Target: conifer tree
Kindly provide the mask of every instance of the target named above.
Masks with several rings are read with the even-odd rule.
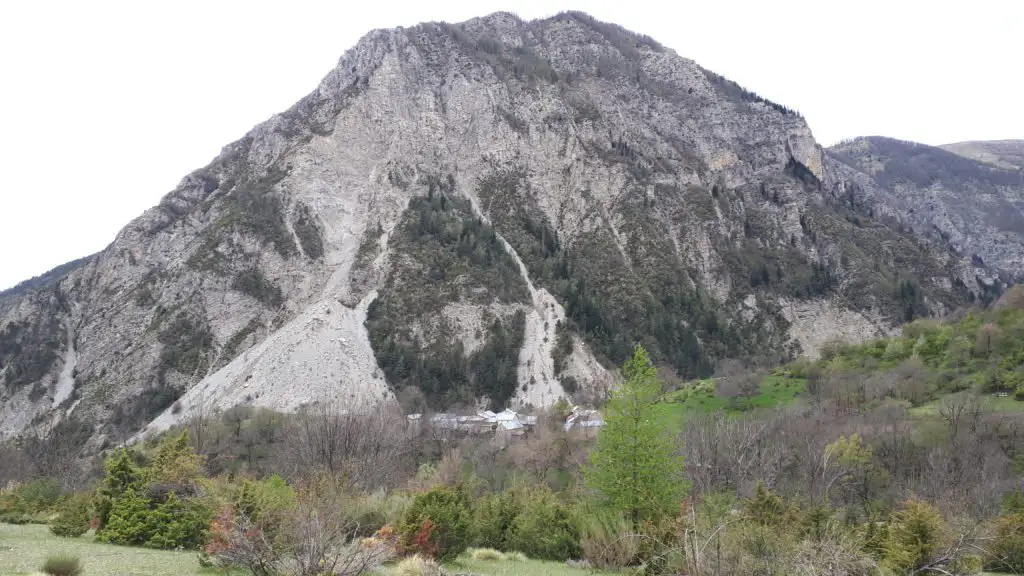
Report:
[[[586,485],[597,493],[601,505],[624,515],[634,523],[663,518],[676,513],[686,489],[683,473],[683,461],[672,438],[668,436],[656,412],[660,389],[657,372],[644,349],[638,344],[631,359],[624,364],[622,371],[625,381],[613,392],[605,409],[604,424],[599,434],[595,450],[591,452],[589,465],[585,472]]]

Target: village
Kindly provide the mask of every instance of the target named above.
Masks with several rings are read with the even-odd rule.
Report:
[[[410,414],[406,416],[410,429],[419,431],[425,420],[434,430],[449,430],[474,435],[493,435],[497,442],[506,443],[517,437],[525,435],[537,426],[538,420],[537,415],[521,414],[509,408],[497,413],[489,410],[482,410],[470,415],[461,415],[449,413],[436,413],[425,417],[420,413]],[[605,423],[599,411],[578,406],[573,406],[561,427],[567,432],[577,430],[583,433],[594,433]]]

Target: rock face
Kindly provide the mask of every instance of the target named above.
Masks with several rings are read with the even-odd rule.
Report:
[[[893,222],[952,250],[958,255],[973,260],[977,266],[987,266],[1011,279],[1024,279],[1024,141],[967,142],[938,147],[877,137],[867,137],[843,143],[830,149],[828,155],[836,173],[848,181],[843,191],[842,202]],[[983,277],[982,282],[992,281]]]
[[[223,408],[246,402],[288,410],[313,401],[334,401],[356,408],[418,388],[430,404],[544,405],[564,395],[584,400],[610,385],[610,371],[641,342],[663,368],[683,377],[705,376],[724,357],[754,357],[769,361],[814,351],[828,338],[866,339],[914,316],[943,313],[975,297],[977,266],[843,201],[851,185],[871,190],[872,174],[823,152],[800,115],[755,95],[643,37],[575,12],[529,23],[502,12],[456,25],[436,24],[371,32],[346,54],[312,94],[227,147],[210,165],[189,175],[155,207],[128,225],[105,251],[54,276],[0,296],[0,428],[8,436],[33,423],[73,417],[94,425],[91,450],[136,433],[152,421],[160,429],[201,408]]]

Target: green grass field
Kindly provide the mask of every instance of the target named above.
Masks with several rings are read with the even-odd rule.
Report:
[[[1003,397],[999,397],[991,395],[982,396],[981,403],[982,407],[988,411],[995,412],[1020,412],[1024,411],[1024,402],[1016,400],[1011,396]],[[915,416],[922,417],[935,416],[939,415],[939,409],[944,398],[940,398],[909,409],[910,413]]]
[[[774,407],[790,403],[805,390],[807,382],[803,379],[771,375],[766,377],[761,384],[759,394],[748,399],[729,399],[715,395],[715,380],[709,379],[689,383],[684,387],[666,394],[659,405],[660,415],[668,429],[674,432],[681,430],[682,423],[688,414],[703,414],[723,411],[727,413],[736,414],[752,409]]]
[[[11,576],[37,573],[48,555],[65,554],[78,556],[82,561],[85,575],[92,576],[174,576],[213,573],[200,569],[196,553],[165,551],[109,545],[94,542],[91,534],[76,538],[60,538],[53,535],[46,526],[33,524],[23,525],[0,524],[0,576]]]
[[[205,574],[224,574],[212,569],[201,569],[195,552],[164,551],[111,545],[93,542],[91,534],[77,538],[60,538],[53,535],[45,525],[13,525],[0,523],[0,576],[22,576],[37,573],[48,555],[65,554],[77,556],[82,560],[85,576],[182,576]],[[582,576],[614,573],[570,568],[564,563],[533,560],[519,561],[482,561],[463,557],[445,566],[452,572],[469,573],[484,576]],[[386,567],[380,570],[382,576],[391,576],[393,570]],[[237,576],[242,572],[231,572]]]

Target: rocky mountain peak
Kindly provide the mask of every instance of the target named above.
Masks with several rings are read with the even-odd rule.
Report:
[[[0,302],[0,423],[8,436],[35,422],[74,419],[90,425],[92,450],[149,428],[159,430],[195,412],[248,404],[288,410],[326,399],[354,408],[393,401],[440,408],[462,405],[541,407],[564,397],[592,404],[611,386],[611,370],[642,343],[671,378],[706,377],[727,357],[766,365],[802,353],[812,355],[829,339],[858,340],[886,332],[907,319],[946,312],[986,293],[975,277],[983,267],[915,235],[882,207],[889,197],[871,192],[878,175],[836,150],[824,153],[800,114],[761,97],[636,33],[574,11],[531,22],[501,12],[458,24],[436,23],[372,32],[346,53],[311,95],[250,131],[123,230],[112,245],[78,268]]]

